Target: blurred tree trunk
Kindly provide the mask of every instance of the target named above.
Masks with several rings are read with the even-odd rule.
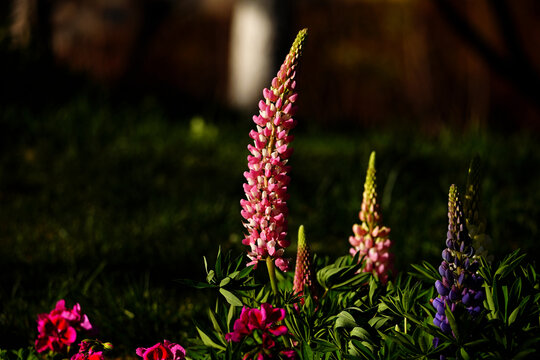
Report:
[[[262,89],[268,86],[272,75],[276,68],[276,53],[279,47],[280,36],[286,16],[288,5],[278,7],[280,0],[239,0],[235,2],[232,12],[229,59],[228,98],[232,106],[247,112],[256,109],[256,104],[262,93]]]

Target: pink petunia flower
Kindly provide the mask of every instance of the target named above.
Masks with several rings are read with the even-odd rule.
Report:
[[[36,350],[39,352],[49,351],[56,352],[62,352],[68,348],[76,339],[77,335],[77,331],[82,330],[91,331],[93,328],[87,316],[81,312],[81,308],[78,303],[71,309],[67,309],[64,300],[59,300],[56,304],[55,308],[48,314],[38,314],[38,337],[35,343]]]
[[[105,358],[103,354],[103,351],[112,349],[113,347],[111,343],[104,343],[97,339],[93,340],[87,340],[80,341],[79,346],[79,352],[75,354],[71,357],[71,360],[104,360]]]
[[[284,325],[278,325],[277,323],[285,319],[285,310],[280,308],[274,308],[271,304],[263,303],[259,309],[243,307],[239,319],[235,320],[233,327],[233,331],[224,335],[227,341],[239,342],[256,332],[260,333],[260,343],[252,350],[244,355],[243,359],[273,359],[277,353],[282,353],[283,356],[289,356],[290,359],[294,359],[291,354],[295,354],[294,350],[286,349],[284,350],[277,346],[275,339],[280,336],[288,334],[288,328]]]
[[[290,180],[287,174],[290,168],[287,163],[293,149],[289,146],[294,137],[288,133],[297,124],[292,117],[297,109],[294,105],[297,99],[295,75],[298,61],[307,32],[305,29],[300,31],[277,75],[272,81],[270,89],[264,88],[263,93],[264,99],[259,102],[259,115],[253,116],[253,120],[257,127],[248,134],[253,140],[253,145],[248,145],[248,149],[251,153],[248,157],[248,170],[243,174],[247,181],[243,186],[246,196],[240,203],[242,207],[241,214],[245,220],[244,225],[248,232],[242,242],[249,247],[248,256],[250,260],[249,265],[257,265],[258,261],[270,257],[275,260],[275,265],[283,271],[288,270],[288,260],[283,258],[284,250],[291,243],[286,239],[287,231],[287,186]]]
[[[70,322],[72,326],[83,329],[89,331],[93,329],[93,328],[86,314],[81,314],[81,307],[79,303],[75,304],[72,310],[70,310],[65,307],[65,301],[62,299],[57,302],[55,309],[51,310],[51,314],[56,314],[60,315]]]
[[[181,346],[175,343],[173,343],[167,340],[165,340],[156,344],[149,348],[143,348],[141,347],[136,349],[136,354],[141,357],[145,360],[184,360],[186,354],[185,349]]]
[[[63,351],[68,348],[71,344],[75,342],[77,335],[76,331],[65,318],[60,315],[52,314],[38,314],[38,337],[35,343],[36,350],[39,352],[50,351],[58,353]]]

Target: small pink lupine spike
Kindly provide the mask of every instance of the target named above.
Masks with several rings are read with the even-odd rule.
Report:
[[[363,200],[359,217],[363,224],[353,224],[353,230],[354,236],[349,237],[349,242],[352,246],[350,250],[351,256],[360,253],[360,258],[364,257],[365,264],[363,271],[377,274],[382,283],[386,283],[388,279],[388,272],[392,272],[393,268],[393,257],[389,250],[392,244],[389,238],[390,229],[381,225],[382,219],[377,201],[375,167],[375,152],[371,152],[370,158],[364,186]]]
[[[258,261],[268,258],[275,261],[275,265],[285,272],[288,267],[288,260],[283,259],[284,248],[289,245],[289,241],[285,240],[287,232],[287,185],[290,179],[287,173],[290,168],[286,164],[293,150],[290,144],[293,138],[287,134],[294,127],[295,122],[292,118],[296,107],[291,104],[297,100],[297,94],[294,89],[296,85],[295,78],[297,65],[307,33],[307,29],[303,29],[298,34],[276,77],[272,80],[270,89],[263,89],[263,98],[258,104],[259,114],[252,117],[257,128],[249,133],[254,142],[247,147],[251,154],[247,157],[249,171],[244,173],[247,183],[243,185],[247,200],[242,199],[241,204],[242,208],[241,215],[245,219],[244,226],[248,230],[242,242],[250,247],[248,254],[250,260],[249,265],[256,265]]]

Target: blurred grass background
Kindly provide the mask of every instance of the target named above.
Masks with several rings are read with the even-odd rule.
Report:
[[[16,348],[33,344],[36,334],[36,314],[49,311],[58,299],[65,298],[69,307],[78,302],[100,332],[100,339],[114,343],[116,355],[133,354],[137,346],[149,346],[164,338],[181,343],[195,332],[191,318],[212,301],[208,294],[181,287],[173,281],[180,278],[204,279],[203,255],[213,260],[219,247],[243,254],[240,204],[252,115],[231,109],[223,101],[225,78],[214,79],[224,66],[220,54],[205,59],[221,67],[209,70],[195,60],[206,51],[203,28],[213,36],[215,19],[203,21],[190,13],[179,21],[182,34],[198,52],[185,51],[191,58],[178,65],[179,88],[149,86],[134,79],[133,73],[117,83],[102,83],[83,72],[69,72],[42,42],[21,51],[11,47],[5,15],[0,31],[0,348]],[[480,208],[494,242],[493,251],[498,257],[517,247],[526,250],[532,260],[538,260],[540,205],[540,146],[535,105],[513,93],[492,74],[461,58],[447,67],[468,71],[455,83],[451,72],[434,74],[434,97],[423,99],[430,86],[415,88],[417,78],[401,71],[396,53],[412,39],[400,30],[414,28],[418,8],[424,11],[429,1],[384,2],[382,8],[370,1],[338,2],[350,11],[344,13],[326,0],[313,4],[298,0],[290,28],[308,25],[313,35],[307,46],[299,76],[300,107],[291,163],[289,232],[293,243],[286,253],[293,259],[297,227],[304,223],[309,242],[319,255],[335,257],[348,253],[348,239],[358,218],[368,157],[372,150],[377,151],[378,189],[385,226],[390,226],[398,270],[407,272],[409,264],[426,259],[436,266],[446,237],[448,188],[453,182],[463,191],[470,159],[478,154],[483,160]],[[448,60],[447,43],[428,38],[423,51]],[[462,82],[483,83],[492,99],[487,109],[475,90],[461,91]],[[327,26],[329,10],[349,18],[344,28]],[[404,47],[413,60],[419,49]],[[408,108],[408,100],[419,101],[414,111]],[[442,68],[435,61],[426,72]],[[356,26],[352,18],[363,16]]]
[[[3,311],[0,315],[1,347],[27,346],[35,333],[35,314],[48,311],[57,299],[66,298],[69,305],[79,301],[101,332],[100,337],[117,345],[119,353],[164,338],[182,339],[194,332],[189,318],[208,301],[203,297],[173,283],[176,278],[204,278],[203,257],[214,258],[218,247],[243,253],[241,218],[239,214],[250,120],[231,120],[228,113],[202,114],[186,119],[170,119],[156,101],[148,98],[137,106],[116,105],[81,96],[54,110],[35,112],[18,107],[5,108],[1,121],[0,194],[0,296]],[[317,127],[300,115],[291,163],[290,235],[294,240],[297,227],[303,223],[315,251],[321,255],[338,256],[348,252],[348,239],[360,207],[367,161],[371,150],[377,150],[378,184],[385,224],[391,227],[398,269],[406,272],[409,264],[425,259],[436,265],[445,240],[447,191],[452,182],[464,188],[469,160],[477,153],[483,158],[481,207],[494,241],[493,253],[500,255],[519,247],[533,255],[538,254],[539,182],[540,148],[536,138],[526,133],[513,134],[444,132],[430,137],[401,129],[331,131]],[[286,252],[294,258],[294,245]]]

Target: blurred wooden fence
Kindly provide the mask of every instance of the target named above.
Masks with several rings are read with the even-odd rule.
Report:
[[[276,6],[276,44],[267,44],[274,49],[273,70],[264,76],[269,81],[299,29],[309,27],[309,37],[299,72],[301,116],[317,123],[351,123],[369,126],[396,123],[435,131],[446,124],[468,127],[494,126],[504,128],[525,127],[538,130],[540,103],[540,36],[540,2],[533,0],[510,1],[388,0],[264,0]],[[154,89],[167,88],[194,99],[226,103],[231,99],[229,70],[231,22],[236,5],[250,0],[16,0],[14,4],[13,37],[21,46],[32,43],[32,27],[36,38],[50,42],[53,57],[68,67],[107,84],[125,81]],[[251,112],[257,111],[255,100]]]

